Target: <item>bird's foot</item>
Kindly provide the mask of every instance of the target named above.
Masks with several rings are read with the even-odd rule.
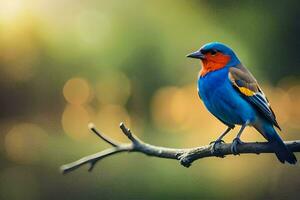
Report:
[[[245,143],[241,141],[240,138],[235,138],[232,143],[231,147],[231,151],[233,154],[234,155],[239,155],[239,152],[237,150],[237,145],[239,145]]]
[[[216,147],[220,144],[225,143],[223,140],[219,139],[218,140],[210,142],[210,145],[213,144],[212,149],[212,154],[213,154],[218,157],[222,157],[221,158],[225,157],[224,155],[220,153],[219,149]]]

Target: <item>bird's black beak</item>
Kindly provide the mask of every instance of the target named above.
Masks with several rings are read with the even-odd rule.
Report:
[[[205,55],[199,51],[194,52],[192,53],[187,55],[188,58],[201,59],[201,60],[205,59]]]

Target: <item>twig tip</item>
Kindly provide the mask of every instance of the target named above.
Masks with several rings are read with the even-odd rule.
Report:
[[[66,172],[67,169],[67,166],[66,165],[62,165],[59,169],[60,173],[62,174],[66,174],[67,170]]]
[[[90,129],[94,129],[95,127],[95,125],[94,124],[90,122],[88,125],[89,130]]]

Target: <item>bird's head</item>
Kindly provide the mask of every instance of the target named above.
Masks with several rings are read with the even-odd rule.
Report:
[[[226,67],[231,67],[240,64],[239,60],[232,49],[225,45],[221,43],[217,42],[211,42],[213,43],[208,43],[203,46],[197,51],[186,56],[190,58],[200,59],[202,63],[202,69],[200,73],[200,77],[205,75],[209,72],[217,70]]]

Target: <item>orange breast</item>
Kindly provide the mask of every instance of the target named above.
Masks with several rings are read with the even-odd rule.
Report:
[[[199,75],[202,76],[203,76],[212,71],[214,71],[222,68],[225,67],[230,60],[230,56],[229,55],[225,55],[219,52],[214,55],[212,55],[209,53],[206,54],[206,59],[202,60],[202,68]]]

